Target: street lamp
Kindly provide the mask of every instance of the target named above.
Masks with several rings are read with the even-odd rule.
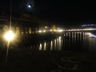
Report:
[[[15,33],[11,30],[10,30],[4,34],[3,38],[7,41],[6,54],[6,62],[7,62],[8,50],[8,49],[10,45],[10,43],[13,39],[14,41],[15,35]]]
[[[10,30],[4,34],[4,39],[8,41],[9,42],[13,40],[15,36],[15,33],[11,30]]]

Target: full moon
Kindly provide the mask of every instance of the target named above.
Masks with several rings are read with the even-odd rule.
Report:
[[[28,9],[29,8],[33,7],[31,5],[27,5]]]

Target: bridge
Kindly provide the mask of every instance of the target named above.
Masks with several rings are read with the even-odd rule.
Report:
[[[80,28],[76,29],[68,29],[63,31],[68,32],[91,32],[96,31],[96,28],[86,28],[78,29]]]
[[[34,32],[42,34],[43,33],[50,33],[48,32],[53,33],[59,33],[72,32],[91,32],[96,31],[96,28],[92,27],[93,26],[95,25],[91,24],[91,27],[88,27],[88,28],[84,25],[83,25],[80,27],[72,29],[70,28],[71,29],[63,28],[63,29],[56,27],[56,29],[50,28],[45,29],[47,28],[45,28],[42,30],[41,31],[39,27],[35,27],[37,26],[37,24],[33,24],[34,19],[30,18],[21,18],[23,17],[19,18],[14,17],[12,18],[13,22],[13,28],[15,29],[12,29],[16,31],[14,32],[18,31],[19,33],[32,34],[32,32],[36,33]],[[8,24],[9,20],[9,17],[7,16],[0,16],[0,24],[1,22],[0,28],[2,26],[3,28],[4,25],[8,25],[9,23]],[[88,26],[90,26],[89,23]],[[23,26],[24,24],[25,26]],[[28,25],[26,25],[26,24],[27,24]],[[34,25],[35,25],[36,26],[34,26]],[[54,28],[55,28],[55,27],[54,26]]]

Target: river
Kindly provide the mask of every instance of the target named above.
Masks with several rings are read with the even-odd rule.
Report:
[[[34,42],[27,39],[28,40],[23,40],[23,45],[22,43],[18,44],[20,43],[13,44],[12,47],[11,45],[8,51],[7,60],[6,59],[6,53],[5,49],[2,48],[0,52],[1,52],[0,59],[0,65],[2,69],[0,70],[2,71],[19,72],[27,72],[31,71],[38,72],[38,71],[43,72],[93,72],[95,70],[96,64],[96,41],[95,34],[93,37],[93,34],[88,32],[67,32],[55,38],[52,39],[48,38],[50,39],[40,41],[36,40],[34,44]]]

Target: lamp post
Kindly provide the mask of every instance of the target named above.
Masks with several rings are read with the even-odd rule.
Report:
[[[8,51],[10,44],[11,41],[14,40],[15,36],[15,33],[11,30],[10,30],[6,32],[5,33],[3,37],[5,41],[6,40],[7,41],[6,54],[6,63],[7,61]]]

